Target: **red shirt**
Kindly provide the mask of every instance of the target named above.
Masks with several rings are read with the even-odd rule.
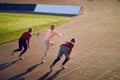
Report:
[[[33,35],[29,32],[24,32],[21,36],[21,38],[25,38],[28,42],[29,44],[30,39],[32,36]]]
[[[61,44],[61,46],[65,46],[69,48],[69,55],[71,53],[72,49],[74,46],[75,45],[71,42],[66,42],[63,44]]]

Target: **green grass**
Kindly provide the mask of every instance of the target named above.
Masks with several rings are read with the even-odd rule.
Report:
[[[28,14],[24,14],[8,13],[0,13],[0,44],[10,41],[18,39],[20,36],[24,31],[28,30],[28,28],[32,27],[33,29],[33,34],[34,34],[39,31],[44,29],[48,29],[49,28],[51,24],[56,24],[58,26],[65,23],[66,22],[70,21],[72,19],[68,17],[55,16],[41,15]]]

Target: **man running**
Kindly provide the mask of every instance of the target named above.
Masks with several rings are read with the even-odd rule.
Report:
[[[50,71],[52,71],[53,66],[60,60],[63,54],[65,55],[65,59],[62,64],[61,66],[64,70],[66,68],[65,65],[68,61],[70,59],[70,55],[73,47],[74,47],[75,39],[73,38],[72,37],[71,41],[68,41],[60,45],[60,46],[57,57],[50,66]]]
[[[21,51],[22,50],[22,51],[19,56],[19,59],[23,60],[21,59],[23,59],[23,55],[27,50],[30,46],[29,45],[30,39],[32,36],[32,27],[31,29],[30,27],[28,31],[23,33],[19,39],[18,41],[19,45],[19,48],[13,51],[11,54],[13,56],[15,52]],[[22,49],[23,47],[24,49],[23,51]]]

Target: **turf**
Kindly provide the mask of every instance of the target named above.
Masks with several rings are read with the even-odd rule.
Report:
[[[66,22],[71,20],[71,18],[69,17],[53,16],[45,15],[26,14],[22,14],[12,13],[0,13],[0,24],[1,22],[0,27],[0,44],[5,43],[9,41],[15,40],[19,38],[19,37],[22,33],[23,32],[27,30],[28,28],[32,27],[33,29],[33,34],[34,34],[38,31],[49,28],[51,24],[56,24],[58,26],[65,23]]]

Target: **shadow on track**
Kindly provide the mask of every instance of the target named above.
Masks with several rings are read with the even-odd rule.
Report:
[[[56,73],[49,77],[48,78],[49,74],[53,71],[50,71],[44,74],[43,76],[38,79],[39,80],[54,80],[63,69],[64,68],[61,69],[57,71],[56,72]]]
[[[29,73],[35,69],[36,67],[40,65],[41,64],[36,64],[34,65],[29,68],[24,72],[16,75],[8,79],[9,80],[25,80],[25,78],[23,76]]]
[[[57,79],[57,77],[60,73],[63,69],[64,70],[63,68],[61,69],[57,71],[55,71],[57,72],[45,80],[54,80],[56,77]]]
[[[19,61],[21,59],[17,59],[17,60],[10,62],[12,63],[7,62],[0,65],[0,71],[1,71],[9,67]]]

